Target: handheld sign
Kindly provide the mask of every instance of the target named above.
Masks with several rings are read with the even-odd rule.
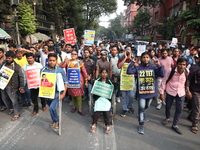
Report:
[[[75,37],[76,39],[74,28],[69,28],[71,29],[67,29],[63,30],[64,35],[66,42],[66,44],[69,44],[74,45],[75,43]]]
[[[146,50],[146,45],[138,45],[137,48],[137,56],[141,56],[143,52],[147,51]]]
[[[3,66],[0,71],[0,89],[4,90],[5,88],[9,82],[14,72],[14,71],[9,68],[5,66]]]
[[[26,70],[26,75],[27,81],[28,89],[37,88],[38,88],[40,84],[40,80],[39,71],[38,69],[28,69],[30,70]]]
[[[80,69],[78,68],[79,69],[72,68],[68,68],[67,70],[68,84],[68,88],[80,88]]]
[[[85,30],[84,33],[85,42],[84,45],[92,46],[90,45],[94,44],[95,32],[96,31],[89,30]]]
[[[102,82],[96,80],[93,86],[91,93],[102,97],[105,98],[111,99],[114,87],[115,86]]]
[[[139,90],[139,94],[142,94],[155,93],[154,76],[155,78],[154,71],[152,70],[139,70],[138,73],[138,78]]]

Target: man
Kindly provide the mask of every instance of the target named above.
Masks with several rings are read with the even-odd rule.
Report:
[[[9,49],[9,51],[11,51],[15,53],[16,49],[16,45],[13,43],[9,43],[8,47]]]
[[[178,123],[184,103],[185,97],[185,87],[186,77],[188,73],[188,72],[186,69],[187,60],[184,58],[179,58],[177,61],[177,66],[174,71],[174,74],[170,73],[174,70],[173,69],[169,69],[165,75],[165,76],[162,81],[160,88],[160,98],[163,102],[164,100],[164,91],[166,91],[166,101],[165,114],[166,118],[162,123],[163,125],[167,125],[169,123],[170,117],[170,110],[174,100],[175,98],[176,104],[175,113],[174,117],[173,124],[171,127],[173,130],[179,134],[183,134],[182,133],[178,127]],[[170,75],[172,74],[173,75],[170,80]]]
[[[129,82],[133,82],[134,88],[133,86],[133,90],[121,90],[120,88],[121,92],[122,108],[123,110],[121,114],[121,117],[127,117],[125,116],[129,113],[127,112],[134,113],[133,104],[133,100],[135,96],[136,90],[134,78],[132,79],[134,80]],[[130,64],[132,61],[133,60],[132,55],[131,48],[130,46],[126,46],[125,48],[124,57],[123,57],[118,60],[118,64],[117,65],[119,69],[123,69],[122,68],[125,64],[126,63]]]
[[[190,72],[188,78],[187,77],[186,88],[186,94],[187,98],[192,100],[192,110],[189,116],[190,118],[191,116],[192,124],[191,131],[195,134],[199,133],[198,132],[198,128],[200,112],[200,52],[198,52],[198,56],[199,58],[198,63],[194,65],[190,68]]]
[[[22,93],[24,93],[24,78],[21,67],[15,62],[14,61],[15,56],[14,52],[10,51],[7,51],[6,54],[6,61],[4,61],[0,67],[0,69],[4,66],[14,71],[14,72],[10,80],[4,90],[1,91],[3,101],[8,109],[10,109],[9,114],[10,116],[13,112],[15,114],[13,118],[10,120],[14,121],[17,120],[20,116],[19,110],[19,106],[17,98],[17,94],[18,90]]]
[[[161,52],[162,57],[158,59],[161,65],[162,67],[163,65],[164,71],[164,75],[166,74],[168,70],[170,70],[173,66],[174,68],[174,63],[172,58],[168,56],[168,54],[167,49],[162,49]],[[160,100],[159,97],[159,93],[157,96],[157,105],[156,109],[159,110],[161,109],[163,103],[164,105],[165,103],[165,102]],[[162,78],[158,78],[158,92],[160,87],[162,80]]]
[[[41,72],[41,74],[46,73],[56,73],[56,74],[60,73],[62,75],[63,81],[65,85],[65,90],[60,93],[59,92],[57,89],[58,88],[56,85],[55,95],[54,99],[51,99],[47,98],[46,100],[49,107],[49,110],[51,118],[53,122],[50,126],[51,128],[58,129],[59,127],[59,117],[57,113],[56,109],[58,105],[59,100],[62,100],[65,96],[67,88],[68,80],[67,82],[66,74],[65,74],[63,69],[57,66],[56,67],[57,61],[57,55],[54,53],[50,53],[48,56],[48,66],[43,68]],[[56,81],[58,81],[57,79]]]
[[[97,60],[96,67],[96,80],[99,76],[99,71],[103,68],[107,69],[108,71],[108,76],[110,80],[112,77],[112,63],[107,61],[107,58],[108,54],[107,50],[102,50],[101,53],[101,59]]]
[[[190,49],[189,51],[188,46],[185,46],[185,50],[183,52],[181,56],[184,57],[191,55],[190,54]]]
[[[85,49],[84,52],[84,57],[83,61],[87,74],[92,78],[90,79],[94,79],[95,77],[95,64],[94,60],[93,60],[90,58],[91,54],[89,50],[87,49]],[[85,90],[85,96],[88,100],[89,102],[90,100],[90,94],[92,87],[93,86],[89,83],[88,82],[88,87],[85,86],[84,88]]]
[[[121,69],[119,69],[117,65],[120,58],[118,51],[119,51],[118,47],[117,46],[113,46],[111,47],[112,51],[111,49],[111,54],[109,55],[109,59],[112,63],[112,77],[114,82],[114,78],[117,78],[117,81],[118,83],[115,90],[117,99],[117,102],[120,103],[120,92],[121,94],[120,89],[120,75]]]
[[[163,48],[162,44],[159,44],[158,47],[157,52],[157,56],[156,54],[157,58],[159,58],[163,55],[161,55],[161,51]]]
[[[99,58],[100,60],[101,56],[101,48],[99,47],[96,48],[96,52],[92,57],[92,58],[95,62],[96,63]]]
[[[189,63],[191,65],[197,64],[195,62],[195,59],[194,58],[197,53],[197,48],[193,47],[191,47],[190,50],[190,55],[185,57],[187,59],[187,63]]]
[[[178,48],[174,48],[173,50],[173,54],[172,58],[174,63],[174,67],[178,66],[177,65],[177,61],[179,57],[180,59],[179,50]]]
[[[29,63],[25,65],[22,69],[24,76],[24,77],[26,80],[26,86],[28,86],[27,83],[28,85],[27,71],[34,70],[36,70],[37,74],[32,74],[35,75],[37,76],[35,77],[39,77],[40,75],[40,71],[43,67],[40,63],[36,62],[35,61],[35,55],[32,53],[27,53],[26,56],[26,58],[28,62]],[[30,91],[31,98],[32,102],[34,105],[33,113],[30,115],[32,116],[36,115],[38,112],[38,99],[39,87],[34,87],[36,88],[31,88]],[[43,98],[41,98],[41,102],[43,111],[47,111],[46,104],[46,100]],[[39,78],[37,79],[35,80],[37,80],[41,79]]]
[[[119,51],[123,51],[124,49],[124,48],[121,42],[120,41],[118,42],[117,43]]]
[[[48,49],[48,45],[44,45],[43,48],[38,50],[38,51],[40,55],[40,59],[41,57],[40,63],[41,63],[43,67],[46,66],[47,61],[47,57],[49,53]]]
[[[99,46],[101,49],[102,50],[106,49],[105,48],[105,44],[104,43],[100,43]]]
[[[23,52],[19,47],[19,49],[15,51],[16,57],[14,60],[16,63],[22,67],[28,63],[26,57],[27,56],[23,56]]]

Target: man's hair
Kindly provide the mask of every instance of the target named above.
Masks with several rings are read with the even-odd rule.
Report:
[[[15,58],[15,56],[14,52],[10,51],[7,51],[5,55],[6,57],[10,57]]]
[[[26,58],[31,57],[35,58],[35,55],[32,53],[26,53],[25,56],[26,54]]]
[[[89,49],[84,49],[84,54],[86,50],[87,51],[90,53]]]
[[[148,55],[150,58],[150,53],[148,52],[143,52],[141,56],[141,59],[144,55]]]
[[[72,49],[72,45],[70,44],[66,44],[66,46],[70,46]]]
[[[53,43],[55,42],[51,39],[49,39],[48,42],[52,41]]]
[[[22,45],[21,47],[26,49],[30,49],[30,47],[26,44]]]
[[[187,59],[183,57],[180,57],[179,59],[178,57],[177,64],[179,63],[186,62],[187,64]]]
[[[110,48],[117,48],[118,52],[119,51],[119,47],[116,45],[114,45]]]
[[[3,54],[4,53],[4,49],[2,48],[0,48],[0,50]]]
[[[48,59],[51,57],[55,57],[57,61],[57,54],[55,53],[49,53],[48,55]]]
[[[167,49],[162,49],[161,52],[162,53],[166,51],[167,52],[168,52]]]
[[[54,46],[48,46],[48,51],[51,52],[49,51],[54,51]]]
[[[16,44],[12,43],[9,43],[8,47],[10,48],[11,47],[16,48]]]

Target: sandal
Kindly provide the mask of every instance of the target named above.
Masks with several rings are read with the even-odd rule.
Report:
[[[50,128],[54,128],[56,123],[54,122],[48,126],[52,127]]]
[[[42,109],[45,113],[46,112],[49,110],[45,107],[42,107]]]
[[[198,132],[198,127],[194,126],[191,127],[191,132],[195,134],[199,133]]]
[[[96,125],[92,125],[90,129],[90,132],[95,133]]]
[[[21,114],[16,114],[18,115],[14,115],[14,116],[11,120],[11,121],[15,121],[15,120],[19,119],[20,115]]]
[[[14,113],[14,110],[12,109],[11,108],[8,114],[10,115]]]
[[[1,111],[3,111],[7,109],[5,106],[2,106],[0,110]]]
[[[33,116],[37,114],[37,112],[35,111],[29,116]]]
[[[109,134],[111,131],[111,130],[110,126],[107,126],[106,129],[105,133]]]

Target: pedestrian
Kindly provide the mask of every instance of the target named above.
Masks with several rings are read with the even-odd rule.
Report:
[[[186,88],[186,95],[188,99],[191,99],[192,103],[192,110],[189,116],[190,117],[192,121],[192,125],[191,130],[194,134],[197,134],[198,132],[198,128],[200,112],[200,80],[200,52],[198,52],[199,62],[194,65],[190,68],[190,72],[188,78],[187,77]]]
[[[138,80],[137,85],[138,105],[138,123],[139,121],[138,133],[143,134],[144,134],[144,122],[146,121],[150,121],[146,118],[145,114],[151,103],[153,97],[156,96],[156,83],[155,78],[160,77],[164,77],[163,67],[160,64],[158,60],[154,60],[154,65],[151,65],[150,63],[150,59],[151,61],[150,55],[148,52],[144,52],[141,56],[141,64],[138,66],[133,60],[128,67],[127,72],[127,74],[134,74],[137,76]]]
[[[75,113],[77,109],[76,106],[77,108],[76,104],[78,103],[78,113],[83,116],[87,115],[86,114],[82,109],[82,96],[84,96],[84,85],[88,86],[87,85],[88,83],[87,79],[88,77],[87,72],[85,68],[84,63],[82,61],[78,60],[78,52],[76,50],[72,50],[71,55],[72,59],[70,59],[70,60],[66,58],[64,62],[60,65],[61,67],[66,69],[66,71],[67,73],[69,68],[80,69],[80,79],[79,77],[80,83],[80,87],[76,88],[68,88],[68,94],[71,95],[72,99],[72,106],[71,113]]]
[[[24,93],[24,78],[21,67],[14,61],[15,56],[14,52],[10,51],[7,51],[5,55],[6,56],[6,60],[4,61],[0,67],[0,69],[4,66],[14,71],[14,72],[11,78],[6,86],[4,90],[1,90],[2,99],[6,106],[10,111],[9,110],[9,114],[10,116],[13,112],[15,114],[13,118],[10,120],[14,121],[16,120],[20,117],[19,106],[17,97],[17,93],[19,89],[20,93]]]
[[[187,76],[189,71],[186,68],[187,60],[184,58],[182,57],[177,60],[177,67],[170,69],[169,70],[165,75],[165,76],[162,81],[160,88],[160,99],[163,101],[165,98],[164,92],[166,91],[166,97],[165,116],[166,116],[165,120],[163,120],[162,124],[165,125],[166,125],[169,123],[170,119],[170,110],[174,100],[175,98],[176,105],[174,118],[173,123],[171,127],[173,130],[179,134],[182,134],[178,126],[179,119],[183,108],[185,97],[185,84]]]
[[[196,64],[195,61],[195,59],[194,58],[198,51],[196,47],[191,47],[190,50],[190,55],[185,57],[187,59],[187,63],[191,65],[191,66],[195,64]]]
[[[48,73],[52,73],[56,74],[60,73],[62,76],[63,81],[65,86],[65,90],[61,92],[58,91],[58,87],[56,86],[54,99],[46,98],[47,105],[48,103],[50,115],[53,122],[50,126],[51,128],[58,129],[59,127],[59,117],[57,113],[56,109],[58,106],[58,102],[64,98],[67,90],[67,83],[68,85],[67,79],[65,73],[63,69],[57,66],[56,67],[57,61],[57,54],[55,53],[52,53],[48,54],[48,66],[43,68],[41,71],[41,74]],[[58,81],[57,79],[56,82]],[[57,83],[56,84],[57,86]]]
[[[174,63],[174,67],[178,66],[177,65],[177,61],[179,57],[180,58],[179,52],[180,54],[180,52],[178,48],[174,48],[173,50],[173,54],[172,58]]]

